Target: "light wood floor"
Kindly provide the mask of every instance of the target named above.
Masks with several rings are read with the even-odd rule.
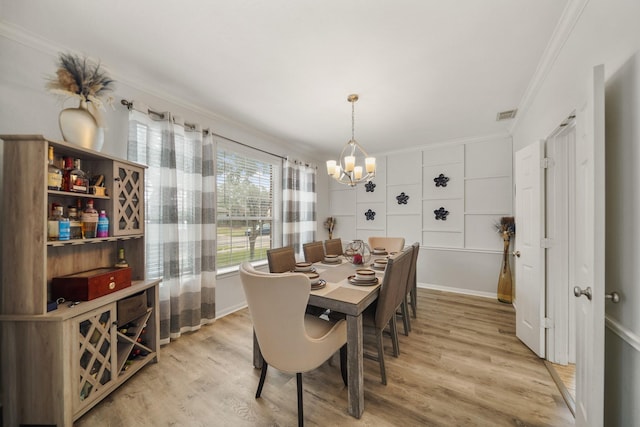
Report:
[[[571,426],[574,420],[542,361],[515,338],[514,312],[511,306],[487,299],[429,290],[419,289],[418,319],[413,319],[413,330],[409,337],[400,335],[400,358],[392,358],[390,341],[386,341],[388,386],[381,385],[377,362],[365,360],[365,412],[359,421],[346,414],[347,392],[342,382],[337,359],[303,376],[305,425],[341,426]],[[75,423],[76,427],[101,426],[284,426],[296,424],[296,378],[270,368],[261,399],[253,399],[260,374],[252,365],[252,329],[246,308],[161,348],[161,363],[148,366]]]

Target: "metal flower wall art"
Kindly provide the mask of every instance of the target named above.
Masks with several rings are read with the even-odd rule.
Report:
[[[440,174],[432,180],[435,182],[435,187],[446,187],[448,182],[450,178],[445,176],[444,174]]]
[[[376,185],[376,184],[371,181],[368,181],[365,185],[366,192],[374,192]]]
[[[440,208],[433,211],[435,215],[435,219],[437,220],[441,220],[446,221],[449,211],[445,210],[445,208],[444,207],[440,207]]]
[[[375,215],[376,213],[370,209],[364,213],[365,216],[367,221],[376,219],[375,218]]]
[[[399,194],[401,195],[396,196],[397,202],[400,205],[404,204],[405,206],[408,202],[409,196],[403,192]]]

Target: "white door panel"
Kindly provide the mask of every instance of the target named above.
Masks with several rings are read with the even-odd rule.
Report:
[[[577,112],[576,121],[577,130],[576,147],[576,176],[575,255],[574,262],[576,286],[583,290],[590,289],[592,297],[580,296],[576,301],[576,426],[602,426],[604,419],[603,401],[604,395],[604,246],[605,217],[604,156],[604,65],[594,67],[593,78],[585,105]]]
[[[545,265],[544,250],[541,246],[541,240],[544,236],[544,178],[541,164],[543,157],[544,141],[538,141],[518,151],[515,156],[516,215],[516,239],[515,250],[520,253],[520,257],[515,257],[515,278],[516,334],[519,339],[540,357],[545,357],[545,330],[543,326],[545,310]]]

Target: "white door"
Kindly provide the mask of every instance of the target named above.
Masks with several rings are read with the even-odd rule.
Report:
[[[515,296],[514,305],[516,309],[516,334],[519,339],[540,357],[545,357],[545,331],[544,327],[545,301],[545,263],[544,250],[541,243],[544,236],[544,215],[545,209],[542,161],[543,157],[544,141],[537,141],[515,153],[515,189],[516,205],[515,210],[516,232],[516,239],[515,250],[518,255],[515,259]]]
[[[603,411],[604,385],[604,318],[605,208],[605,190],[604,109],[604,65],[594,67],[592,80],[585,105],[577,112],[576,119],[577,134],[576,141],[576,163],[575,268],[576,290],[590,293],[590,298],[585,295],[579,296],[576,302],[576,426],[601,426],[604,420]]]

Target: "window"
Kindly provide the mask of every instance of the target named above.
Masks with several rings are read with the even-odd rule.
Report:
[[[219,143],[217,151],[216,166],[217,204],[217,243],[216,268],[220,273],[233,268],[245,261],[257,262],[266,260],[266,252],[272,245],[274,234],[274,218],[277,213],[273,202],[278,199],[279,185],[274,186],[274,182],[278,182],[280,163],[268,158],[260,157],[259,153],[253,154],[231,149]]]

